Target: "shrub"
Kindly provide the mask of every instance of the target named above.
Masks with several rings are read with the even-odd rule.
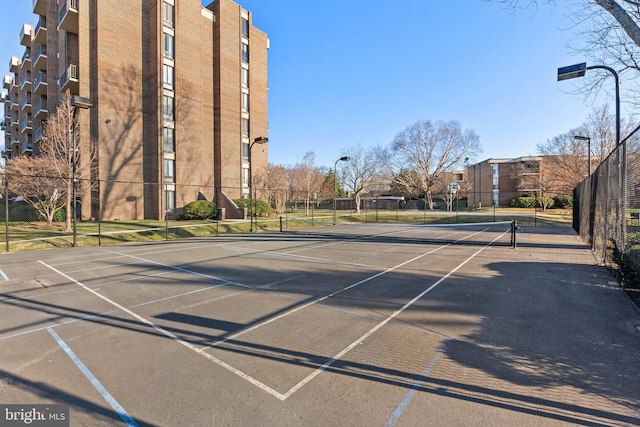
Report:
[[[22,205],[11,208],[10,207],[9,218],[10,221],[19,221],[30,222],[38,220],[38,216],[36,211],[33,206],[27,205]]]
[[[66,218],[66,209],[62,206],[65,206],[61,203],[59,204],[60,208],[54,213],[53,218],[53,222],[65,222]],[[36,210],[37,219],[40,221],[46,221],[46,219],[41,213]],[[39,204],[45,203],[43,202],[39,202]]]
[[[542,207],[542,198],[530,197],[520,197],[510,200],[510,206],[512,207],[523,208],[527,208]],[[546,208],[554,208],[554,199],[546,197]]]
[[[188,203],[184,208],[184,216],[183,216],[185,220],[204,219],[212,218],[216,216],[217,210],[216,204],[210,201],[204,200],[199,200]]]
[[[269,204],[261,200],[257,199],[252,201],[253,203],[253,209],[255,209],[254,216],[260,216],[264,217],[269,216],[273,213],[273,210]],[[241,208],[246,208],[251,211],[249,204],[251,200],[246,198],[244,199],[234,199],[234,203]]]
[[[573,196],[569,194],[564,194],[554,197],[554,206],[558,208],[572,207],[573,205]]]
[[[519,198],[515,198],[510,201],[510,207],[525,208],[530,208],[535,207],[536,203],[536,198],[534,197],[517,197]]]

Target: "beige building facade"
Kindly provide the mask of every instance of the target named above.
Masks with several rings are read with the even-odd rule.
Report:
[[[37,154],[47,116],[55,112],[65,92],[92,100],[92,108],[78,110],[78,127],[94,147],[92,184],[77,197],[82,219],[101,217],[105,219],[159,219],[196,199],[213,200],[221,207],[233,208],[231,200],[249,196],[250,157],[253,170],[267,165],[268,145],[262,145],[249,156],[250,143],[259,137],[268,137],[267,64],[269,41],[266,34],[252,25],[252,14],[231,0],[217,0],[203,8],[200,0],[150,0],[130,1],[108,0],[32,0],[37,25],[24,24],[20,37],[25,55],[11,58],[9,74],[4,79],[4,103],[5,157]],[[80,161],[90,150],[80,147]]]

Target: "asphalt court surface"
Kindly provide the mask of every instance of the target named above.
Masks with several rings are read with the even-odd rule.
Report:
[[[215,237],[156,243],[0,255],[0,404],[69,404],[71,425],[243,426],[260,425],[412,426],[423,425],[640,425],[640,313],[573,232],[566,229],[525,228],[518,236],[518,249],[509,247],[508,227],[484,233],[486,244],[449,244],[478,232],[384,226],[372,234],[360,228],[340,228],[334,236],[315,228],[307,234],[262,234]],[[435,232],[436,240],[421,235]]]

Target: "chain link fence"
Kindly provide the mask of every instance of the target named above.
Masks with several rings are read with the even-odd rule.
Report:
[[[514,216],[496,215],[496,207],[480,209],[467,206],[467,199],[435,200],[435,210],[428,210],[425,200],[391,196],[361,195],[359,210],[353,197],[337,197],[334,202],[333,191],[308,192],[258,185],[249,192],[247,187],[240,188],[186,185],[171,183],[156,184],[130,181],[76,180],[75,189],[72,180],[51,176],[9,174],[1,173],[0,232],[5,236],[0,241],[0,252],[10,252],[79,246],[93,246],[120,243],[212,236],[229,233],[245,233],[253,231],[280,231],[284,228],[323,225],[337,221],[346,222],[456,222],[498,221],[530,217],[532,226],[539,223],[540,209],[523,210]],[[192,203],[215,203],[215,209],[205,216],[195,217],[185,215],[185,208]],[[458,213],[469,215],[464,219],[458,219]]]
[[[574,191],[574,229],[591,248],[598,261],[607,266],[618,275],[622,285],[635,299],[640,289],[640,125],[616,147],[592,175],[580,183]]]

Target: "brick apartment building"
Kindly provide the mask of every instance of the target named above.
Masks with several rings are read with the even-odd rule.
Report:
[[[5,157],[37,154],[45,120],[56,110],[65,91],[93,101],[91,109],[78,109],[78,127],[90,139],[97,153],[92,180],[100,184],[78,194],[79,214],[81,218],[128,219],[164,219],[165,213],[200,198],[216,201],[220,207],[232,207],[231,200],[249,195],[250,156],[255,170],[268,164],[266,144],[249,155],[250,142],[268,135],[267,102],[267,60],[269,41],[266,34],[253,26],[251,13],[230,0],[216,0],[204,8],[199,0],[32,0],[37,22],[35,27],[25,23],[20,34],[20,43],[24,48],[23,58],[11,57],[10,74],[4,77],[4,105]],[[80,161],[87,150],[79,149]]]
[[[467,167],[467,177],[470,187],[468,194],[468,206],[473,207],[509,206],[511,200],[518,197],[534,195],[539,189],[541,165],[544,161],[544,156],[529,156],[516,158],[491,158]]]

